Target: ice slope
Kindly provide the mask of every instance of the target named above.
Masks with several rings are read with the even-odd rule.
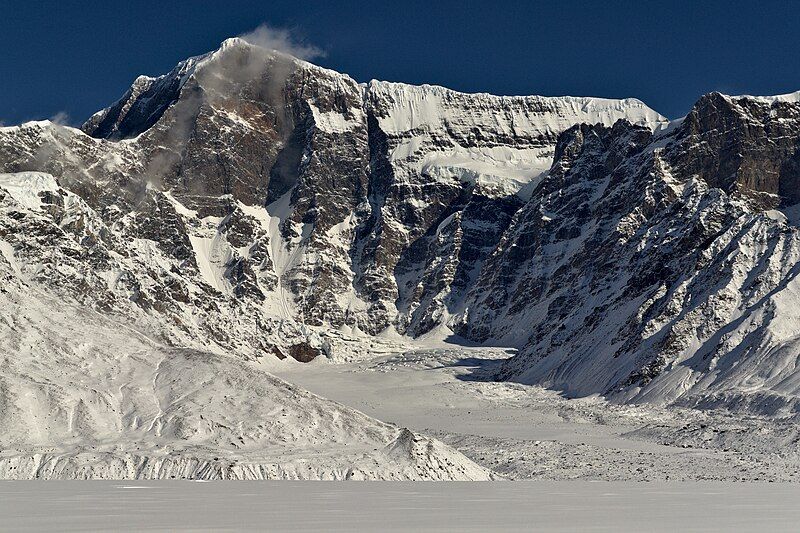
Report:
[[[42,206],[42,193],[51,193],[57,191],[58,185],[54,177],[46,173],[28,172],[16,174],[6,174],[0,175],[0,187],[7,192],[21,206],[27,209],[34,210],[40,210]]]
[[[732,97],[737,100],[741,99],[756,100],[772,104],[776,102],[795,103],[800,102],[800,91],[780,95],[768,96],[743,95]]]

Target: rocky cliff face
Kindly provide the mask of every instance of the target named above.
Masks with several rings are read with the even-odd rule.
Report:
[[[456,327],[463,335],[482,340],[490,339],[520,346],[522,351],[503,370],[506,378],[556,387],[577,395],[598,393],[626,401],[676,402],[689,405],[742,407],[773,414],[797,411],[800,381],[796,370],[798,307],[797,265],[800,254],[797,187],[800,138],[800,94],[775,98],[729,97],[714,93],[700,99],[687,117],[660,135],[621,121],[612,127],[577,125],[560,135],[551,171],[517,215],[482,271]]]
[[[460,301],[531,187],[549,165],[558,132],[580,121],[611,123],[622,117],[652,127],[664,119],[638,101],[582,98],[503,97],[459,94],[442,88],[373,82],[361,86],[347,76],[233,39],[212,53],[186,60],[161,78],[140,77],[119,101],[90,118],[79,131],[44,122],[0,129],[0,172],[40,172],[51,206],[20,211],[45,237],[34,239],[13,216],[5,221],[7,241],[24,272],[35,271],[39,281],[88,305],[125,315],[175,345],[205,346],[250,357],[301,354],[304,360],[331,348],[324,335],[329,328],[356,329],[374,334],[391,327],[416,336],[432,329],[460,310]],[[65,232],[60,213],[67,203],[86,222]],[[21,209],[8,197],[8,210]]]
[[[586,98],[500,97],[483,94],[466,95],[439,87],[417,86],[372,81],[365,89],[365,108],[370,121],[371,155],[370,217],[360,232],[363,248],[358,266],[361,273],[358,285],[366,295],[373,331],[393,324],[400,332],[419,335],[461,310],[461,301],[466,288],[474,279],[483,262],[509,224],[510,219],[549,166],[558,133],[578,122],[612,124],[621,117],[653,128],[665,119],[636,100],[620,101]]]

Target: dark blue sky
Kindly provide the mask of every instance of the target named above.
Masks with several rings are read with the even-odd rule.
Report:
[[[119,97],[138,74],[156,75],[168,71],[177,61],[215,48],[224,38],[248,31],[262,23],[294,29],[295,33],[328,53],[316,63],[348,73],[362,82],[373,78],[414,83],[434,83],[469,92],[484,91],[500,94],[578,95],[639,98],[670,118],[684,115],[700,94],[715,90],[737,94],[776,94],[800,90],[800,1],[584,2],[478,2],[442,0],[381,2],[315,1],[140,1],[0,0],[0,121],[10,124],[66,112],[75,124]]]

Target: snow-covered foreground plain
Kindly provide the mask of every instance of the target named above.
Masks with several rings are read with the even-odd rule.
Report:
[[[764,481],[800,481],[800,434],[796,421],[771,419],[716,411],[658,407],[651,404],[633,405],[612,404],[596,397],[567,400],[549,389],[491,380],[494,371],[511,354],[499,349],[433,344],[438,347],[412,347],[356,362],[329,365],[321,361],[305,365],[280,363],[270,371],[302,387],[356,409],[372,417],[439,438],[479,464],[511,479],[638,481],[697,480]]]
[[[342,483],[306,482],[210,482],[146,481],[133,483],[56,481],[52,482],[0,482],[0,529],[15,531],[106,531],[110,530],[163,531],[287,531],[542,531],[756,531],[794,531],[800,520],[800,486],[785,484],[681,483],[636,484],[615,482],[416,483],[400,482]]]

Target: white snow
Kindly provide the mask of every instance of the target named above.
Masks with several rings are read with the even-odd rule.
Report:
[[[454,178],[461,182],[478,185],[484,191],[491,191],[500,196],[512,195],[518,193],[531,182],[537,182],[542,173],[549,169],[552,159],[552,152],[548,149],[531,148],[527,149],[517,149],[507,146],[494,147],[464,148],[460,147],[448,152],[429,152],[425,154],[420,165],[420,172],[447,182]]]
[[[229,294],[231,289],[230,284],[225,278],[224,274],[226,266],[232,256],[231,249],[223,235],[216,233],[213,236],[205,237],[189,234],[189,238],[194,251],[198,268],[204,280],[212,287],[224,294]]]
[[[406,132],[422,128],[437,129],[451,122],[458,123],[465,120],[491,130],[511,134],[523,131],[535,131],[545,133],[558,133],[577,123],[602,123],[609,126],[622,117],[634,123],[653,127],[667,120],[637,99],[631,98],[620,100],[586,97],[498,96],[482,93],[461,93],[440,86],[424,85],[419,86],[373,80],[367,85],[367,90],[373,97],[389,103],[388,116],[379,118],[379,125],[384,131],[394,133]],[[467,117],[462,114],[454,113],[453,109],[466,100],[471,102]]]
[[[616,100],[596,98],[521,96],[495,96],[483,93],[467,94],[436,86],[416,86],[372,80],[365,88],[367,105],[374,108],[380,128],[396,140],[391,152],[391,159],[399,177],[413,169],[440,181],[459,181],[478,185],[481,192],[493,196],[518,194],[526,200],[539,178],[551,165],[556,135],[579,122],[611,125],[621,118],[656,130],[668,122],[665,118],[635,99]]]
[[[15,256],[15,252],[13,246],[5,240],[0,240],[0,254],[10,266],[12,270],[17,276],[21,276],[21,270],[19,265],[16,260]]]
[[[798,480],[798,459],[785,439],[796,432],[794,424],[755,417],[746,419],[725,413],[642,405],[614,405],[595,395],[571,400],[542,387],[495,381],[491,378],[503,360],[514,354],[506,349],[455,345],[432,337],[425,341],[404,342],[384,354],[371,350],[372,356],[338,364],[276,365],[271,370],[287,380],[375,417],[435,434],[476,461],[514,479],[574,479],[660,481],[672,479],[689,480],[709,479],[738,481],[744,479]],[[363,345],[355,344],[351,350],[363,350]],[[781,460],[772,454],[781,449]]]
[[[55,178],[49,174],[38,172],[20,172],[22,173],[0,174],[0,187],[8,192],[19,204],[28,209],[35,210],[40,210],[42,203],[39,195],[43,192],[53,192],[57,191],[59,187]]]
[[[198,212],[187,208],[172,195],[171,191],[163,191],[164,196],[168,199],[173,206],[176,212],[181,215],[190,219],[198,217]]]
[[[658,533],[709,531],[743,532],[795,530],[800,516],[797,506],[800,486],[783,484],[691,483],[666,482],[641,484],[585,482],[447,483],[374,482],[366,484],[294,482],[197,483],[176,481],[138,482],[135,488],[113,481],[87,483],[60,481],[44,483],[0,484],[0,509],[6,528],[12,531],[104,531],[112,524],[116,531],[228,531],[233,523],[237,531],[325,531],[330,533],[433,531],[438,532],[539,531],[616,533],[623,531],[646,531]]]
[[[334,111],[321,112],[315,104],[309,101],[310,108],[311,108],[315,123],[318,129],[328,133],[343,133],[357,129],[366,127],[366,121],[362,110],[355,108],[351,110],[354,116],[349,118],[342,114]]]
[[[291,291],[284,287],[285,276],[303,255],[302,239],[294,243],[288,243],[283,237],[281,230],[282,225],[292,213],[291,196],[291,190],[265,208],[268,215],[269,253],[277,279],[278,287],[276,291],[279,305],[279,314],[286,319],[291,319],[294,315],[295,304]]]
[[[800,102],[800,91],[790,93],[770,96],[737,95],[732,98],[737,99],[746,98],[773,104],[777,102],[794,103]]]
[[[236,358],[191,349],[166,347],[121,322],[67,300],[54,298],[34,286],[6,276],[0,300],[0,387],[4,404],[0,414],[0,478],[90,478],[313,479],[491,479],[491,473],[438,441],[371,418],[359,412],[314,395],[268,374],[258,365]]]

